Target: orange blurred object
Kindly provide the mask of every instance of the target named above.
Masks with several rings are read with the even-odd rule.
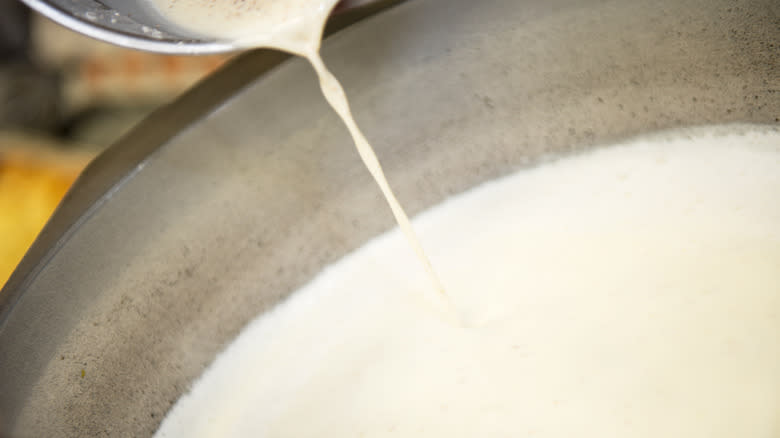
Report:
[[[0,142],[0,198],[0,286],[5,283],[12,272],[53,212],[61,199],[83,168],[88,162],[91,156],[82,152],[63,152],[38,141],[2,138]]]

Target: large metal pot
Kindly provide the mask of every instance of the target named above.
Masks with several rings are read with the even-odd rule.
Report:
[[[151,434],[176,399],[250,319],[269,309],[327,265],[394,224],[387,207],[353,149],[347,132],[320,96],[313,73],[305,62],[262,51],[245,55],[143,123],[87,169],[0,296],[0,435],[18,437],[63,436],[141,436]],[[331,37],[324,46],[324,58],[344,83],[359,122],[374,144],[401,202],[413,213],[483,181],[544,160],[552,154],[564,154],[655,130],[691,125],[745,122],[777,125],[780,112],[778,57],[780,4],[773,0],[585,0],[496,0],[491,2],[412,0]]]

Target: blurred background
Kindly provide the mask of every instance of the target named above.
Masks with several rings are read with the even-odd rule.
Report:
[[[7,279],[74,180],[87,163],[155,108],[169,101],[223,63],[228,55],[193,57],[155,55],[115,47],[89,39],[64,28],[29,10],[19,0],[0,0],[0,288]]]

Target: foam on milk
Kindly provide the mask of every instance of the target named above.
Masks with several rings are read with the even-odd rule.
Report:
[[[355,122],[342,86],[326,67],[319,53],[322,33],[329,14],[339,0],[150,0],[156,9],[175,24],[187,29],[209,37],[231,41],[237,47],[266,47],[280,49],[306,58],[312,65],[317,73],[322,91],[328,102],[348,128],[361,158],[383,193],[399,226],[416,255],[418,260],[424,267],[435,290],[441,293],[431,297],[441,305],[448,306],[443,286],[424,251],[404,211],[391,189],[373,149]]]
[[[519,172],[472,189],[417,216],[415,225],[449,285],[448,292],[469,323],[470,329],[447,324],[419,297],[428,282],[422,268],[407,256],[403,235],[395,230],[378,237],[330,267],[267,314],[253,321],[176,404],[158,430],[157,437],[383,437],[684,437],[777,437],[780,433],[780,143],[779,129],[731,126],[666,134],[587,152]]]

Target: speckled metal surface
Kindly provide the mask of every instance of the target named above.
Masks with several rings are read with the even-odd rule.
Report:
[[[51,228],[49,239],[58,243],[53,249],[41,250],[36,264],[12,283],[22,298],[6,314],[0,337],[0,432],[10,436],[142,436],[151,434],[174,401],[251,318],[269,309],[325,266],[393,224],[391,215],[352,147],[346,131],[318,93],[313,73],[302,60],[290,60],[249,85],[265,51],[242,58],[144,124],[89,169],[69,201],[91,206],[81,210],[63,205],[59,220],[76,226]],[[415,0],[332,37],[324,46],[324,57],[344,83],[359,122],[375,146],[401,202],[413,213],[478,183],[549,158],[660,129],[735,122],[777,124],[780,111],[777,54],[779,4],[772,0],[547,1],[497,0],[492,2]],[[117,172],[124,176],[106,192],[95,181]]]

